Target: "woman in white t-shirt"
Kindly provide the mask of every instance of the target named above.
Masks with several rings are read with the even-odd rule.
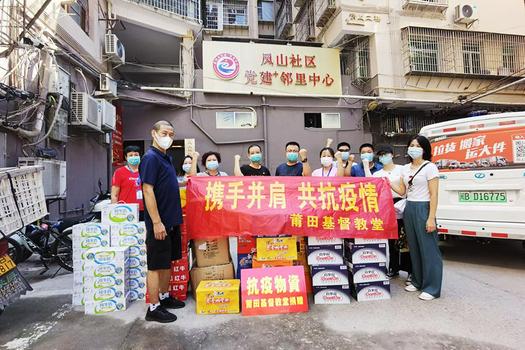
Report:
[[[343,168],[342,154],[339,152],[335,153],[333,149],[329,147],[326,147],[320,150],[320,160],[322,167],[314,170],[311,176],[318,177],[333,177],[338,176],[338,168]],[[335,157],[338,161],[333,161]]]
[[[410,259],[408,257],[408,252],[405,248],[403,254],[401,254],[400,246],[404,247],[407,245],[405,239],[401,239],[403,236],[403,222],[402,215],[397,217],[398,229],[398,235],[399,239],[389,239],[389,262],[387,275],[391,278],[399,275],[400,270],[406,271],[410,277],[411,271]],[[365,167],[365,172],[367,176],[383,178],[388,178],[389,182],[397,184],[401,182],[403,166],[393,163],[394,149],[389,145],[380,145],[376,147],[376,152],[379,161],[384,167],[371,175],[369,168]],[[404,197],[392,191],[393,200],[394,204],[403,199]]]
[[[398,184],[391,183],[392,189],[399,194],[407,196],[407,202],[404,212],[404,223],[410,249],[410,254],[412,262],[412,283],[404,289],[409,292],[421,291],[419,298],[423,300],[430,300],[440,297],[442,282],[443,265],[441,253],[438,246],[438,237],[436,227],[436,213],[438,198],[439,171],[436,165],[431,162],[431,146],[429,141],[425,136],[417,135],[410,140],[407,153],[412,162],[404,166],[402,174],[403,181]]]

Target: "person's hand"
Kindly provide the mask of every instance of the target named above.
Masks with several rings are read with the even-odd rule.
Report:
[[[299,152],[299,154],[302,162],[303,161],[306,159],[307,159],[307,150],[305,149],[301,149]]]
[[[153,230],[154,228],[154,233],[155,239],[159,240],[163,240],[166,238],[167,234],[164,224],[161,222],[154,224]]]
[[[435,219],[429,217],[426,223],[426,229],[427,233],[434,233],[432,232],[436,231],[436,223]]]
[[[234,156],[235,161],[240,161],[241,157],[241,156],[237,154],[237,155]]]
[[[333,139],[329,138],[328,138],[326,143],[326,147],[331,147],[332,142],[333,144]]]
[[[350,153],[348,160],[346,161],[350,164],[351,164],[353,163],[355,159],[355,155],[351,154]]]
[[[342,161],[342,153],[338,151],[338,152],[335,153],[335,157],[337,161]]]
[[[196,151],[195,150],[192,154],[192,158],[195,160],[197,160],[199,158],[200,154]]]
[[[362,159],[362,163],[364,168],[369,167],[370,162],[366,159]]]

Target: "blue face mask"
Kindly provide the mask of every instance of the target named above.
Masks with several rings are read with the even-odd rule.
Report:
[[[216,170],[218,169],[219,165],[218,161],[208,161],[206,164],[206,168],[209,170]]]
[[[140,164],[140,156],[129,156],[127,159],[127,163],[132,166],[136,166]]]
[[[254,154],[250,155],[250,158],[251,162],[256,163],[260,163],[262,160],[262,154],[260,153],[256,153],[258,154]]]
[[[409,147],[407,153],[412,159],[417,159],[422,158],[423,154],[423,149],[419,147]]]
[[[291,162],[296,162],[298,159],[298,153],[294,152],[287,152],[287,160]]]
[[[184,164],[183,163],[182,168],[185,173],[189,173],[191,169],[191,164]]]
[[[368,160],[368,162],[372,162],[374,158],[374,154],[372,153],[362,153],[361,155],[361,159],[364,160]]]
[[[349,151],[343,151],[342,153],[341,151],[342,159],[343,161],[347,161],[348,160],[350,155]]]
[[[379,156],[379,162],[385,165],[392,163],[393,157],[391,154],[384,154],[386,155]]]

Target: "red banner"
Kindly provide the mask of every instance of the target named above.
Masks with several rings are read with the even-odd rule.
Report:
[[[190,238],[206,238],[222,236],[257,235],[275,236],[281,234],[349,238],[397,239],[397,223],[390,186],[386,179],[339,177],[326,178],[316,177],[191,177],[187,186],[187,199],[188,227]]]
[[[308,302],[305,279],[304,266],[293,266],[289,267],[259,268],[241,270],[242,315],[260,315],[299,312],[308,312]]]
[[[123,138],[123,128],[122,113],[123,109],[120,103],[116,105],[116,128],[112,135],[112,162],[114,167],[120,166],[124,165],[125,161],[124,157]]]

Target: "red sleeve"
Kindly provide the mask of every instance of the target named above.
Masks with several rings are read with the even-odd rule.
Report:
[[[114,186],[121,187],[121,186],[123,175],[122,167],[120,168],[118,168],[114,173],[112,181],[112,185]]]

